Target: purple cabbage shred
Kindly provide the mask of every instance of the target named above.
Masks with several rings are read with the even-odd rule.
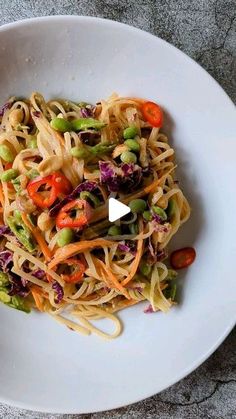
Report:
[[[144,313],[148,314],[149,313],[154,313],[154,311],[150,303],[144,310]]]
[[[112,162],[107,162],[99,161],[100,175],[100,180],[102,184],[105,184],[110,192],[116,192],[120,190],[131,191],[139,185],[142,179],[142,171],[141,167],[135,164],[131,163],[129,164],[123,163],[119,166],[114,165]]]
[[[0,252],[0,268],[4,273],[8,272],[10,268],[9,265],[10,264],[11,264],[13,260],[13,255],[11,251],[5,250]]]
[[[4,117],[3,116],[6,110],[11,108],[12,104],[11,102],[8,102],[4,104],[0,109],[0,117]]]
[[[58,304],[61,302],[64,296],[64,292],[63,289],[60,284],[56,281],[52,284],[52,289],[56,292],[57,296],[55,298],[55,303]]]

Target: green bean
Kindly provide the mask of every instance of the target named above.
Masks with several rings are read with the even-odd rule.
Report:
[[[152,220],[152,216],[151,212],[147,210],[148,211],[144,211],[143,214],[143,218],[147,221],[151,221]]]
[[[36,137],[32,137],[30,141],[28,142],[27,146],[29,149],[33,149],[37,148],[37,139]]]
[[[71,121],[71,130],[76,131],[91,129],[93,129],[98,130],[102,128],[106,125],[104,122],[91,118],[82,118],[75,120]]]
[[[133,224],[129,224],[128,226],[131,234],[137,235],[139,230],[138,229],[138,225],[135,223],[131,223]]]
[[[99,199],[98,199],[96,195],[92,194],[93,193],[86,191],[84,191],[80,193],[80,198],[86,200],[88,199],[89,200],[94,204],[94,207],[96,207],[100,205],[101,203]]]
[[[6,182],[8,182],[14,179],[18,176],[18,170],[14,169],[9,169],[2,172],[2,174],[0,176],[1,181]]]
[[[132,139],[127,139],[124,143],[129,149],[130,150],[135,152],[139,152],[140,150],[140,145],[136,140]]]
[[[143,213],[145,210],[147,206],[146,202],[142,199],[133,199],[129,204],[129,206],[132,212],[135,213]]]
[[[133,139],[138,133],[138,131],[137,127],[133,126],[127,128],[123,131],[123,135],[124,139]]]
[[[0,147],[0,157],[7,162],[11,163],[12,162],[14,161],[14,157],[15,158],[13,153],[9,147],[5,144],[1,144]]]
[[[120,158],[123,163],[136,163],[137,159],[136,155],[133,153],[129,151],[125,151],[121,154]]]
[[[70,122],[62,118],[58,118],[56,117],[51,120],[50,124],[52,128],[60,132],[64,132],[73,131],[72,126]]]
[[[23,221],[16,218],[12,216],[9,216],[6,221],[9,227],[13,233],[17,238],[29,252],[33,252],[35,249],[35,245],[30,231],[27,226],[23,223]]]
[[[173,280],[171,283],[163,292],[166,299],[172,299],[170,300],[175,301],[177,290],[177,286],[175,282]]]
[[[59,247],[63,247],[68,244],[72,242],[74,234],[72,229],[65,227],[58,233],[57,242],[57,243]]]
[[[71,149],[71,153],[73,157],[75,157],[79,159],[85,159],[89,157],[90,153],[90,152],[89,148],[84,147],[86,146],[83,146],[79,147],[74,147]]]
[[[117,145],[113,144],[100,143],[90,148],[90,150],[94,155],[98,155],[107,154],[111,152],[116,146]]]
[[[141,261],[140,266],[139,264],[139,269],[141,273],[145,276],[148,276],[151,272],[151,266],[146,263],[147,262]]]
[[[152,206],[152,208],[151,208],[154,213],[161,217],[163,221],[167,220],[167,215],[165,211],[161,208],[157,206]]]
[[[115,236],[116,236],[121,234],[121,230],[119,226],[114,225],[110,227],[108,231],[108,235]]]

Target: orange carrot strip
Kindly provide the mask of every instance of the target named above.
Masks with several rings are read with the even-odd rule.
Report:
[[[34,289],[31,289],[31,292],[35,302],[36,306],[37,307],[39,311],[43,312],[44,310],[43,304],[43,300],[39,293]]]
[[[54,256],[53,260],[49,263],[49,269],[51,269],[58,264],[66,259],[67,259],[76,254],[93,248],[106,246],[109,247],[113,245],[114,243],[113,241],[101,239],[95,239],[97,240],[86,241],[82,241],[74,243],[72,243],[67,245],[62,248],[57,249]]]
[[[47,244],[38,227],[32,226],[32,225],[28,219],[26,214],[23,211],[22,215],[21,213],[22,219],[25,224],[29,229],[37,242],[46,260],[49,261],[51,260],[52,256],[51,252],[47,245]]]
[[[2,185],[0,185],[0,202],[3,208],[4,208],[4,204],[5,200],[3,192]]]
[[[108,277],[113,287],[119,290],[126,298],[130,299],[130,297],[127,292],[122,285],[117,279],[116,277],[110,269],[106,266],[104,262],[98,259],[94,260],[96,259],[94,257],[93,260],[95,263],[95,267],[96,265],[96,264],[101,267],[105,274],[107,274]]]
[[[127,277],[122,281],[122,284],[123,286],[128,284],[134,276],[139,266],[140,261],[142,256],[143,244],[143,240],[139,238],[137,246],[137,250],[134,261],[133,262],[131,266],[131,270]],[[139,230],[139,234],[143,232],[143,224],[141,220],[140,219],[139,226],[140,226]]]

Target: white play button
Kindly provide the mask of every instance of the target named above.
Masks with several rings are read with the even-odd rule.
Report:
[[[113,198],[109,198],[108,207],[109,221],[112,222],[113,222],[119,219],[127,214],[131,211],[129,207],[128,206]]]

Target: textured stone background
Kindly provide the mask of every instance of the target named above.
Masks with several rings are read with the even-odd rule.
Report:
[[[18,0],[0,0],[0,24],[29,17],[59,14],[74,14],[96,16],[117,20],[144,29],[170,42],[185,52],[202,65],[222,86],[235,103],[236,101],[236,0],[122,0],[118,1],[112,0],[79,1],[61,0],[30,0],[26,1]],[[144,418],[179,419],[236,418],[236,330],[234,330],[218,350],[200,367],[196,371],[176,385],[158,395],[131,406],[105,413],[79,416],[83,419],[124,418]],[[74,415],[53,415],[28,412],[0,405],[0,418],[14,419],[19,418],[25,419],[48,418],[72,419],[78,417]]]

